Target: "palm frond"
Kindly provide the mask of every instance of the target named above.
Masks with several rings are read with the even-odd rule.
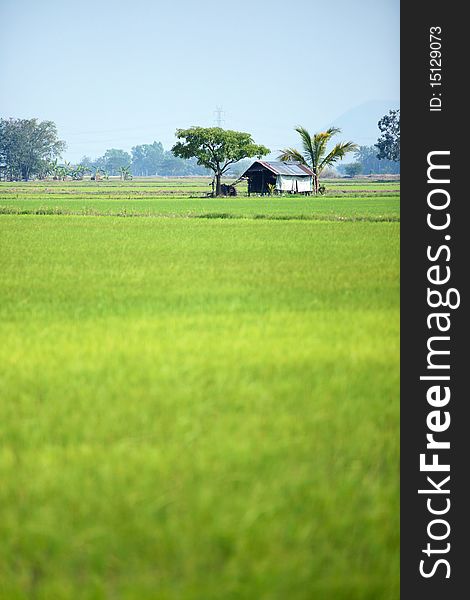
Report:
[[[337,134],[340,133],[341,129],[337,127],[330,127],[325,131],[315,134],[314,138],[316,147],[316,164],[319,170],[321,170],[325,154],[327,151],[327,147],[332,137]]]
[[[287,162],[292,161],[299,162],[306,165],[308,164],[301,152],[294,148],[287,148],[282,150],[281,149],[278,159],[283,162]]]
[[[315,165],[318,169],[321,163],[331,136],[328,132],[319,132],[314,135],[315,159]]]
[[[335,135],[341,132],[341,129],[337,127],[333,127],[328,128],[325,133],[327,133],[330,138]]]
[[[294,129],[300,134],[303,149],[303,153],[305,160],[306,165],[309,163],[313,165],[315,162],[315,153],[314,140],[306,128],[299,126]]]
[[[357,145],[352,142],[344,142],[336,144],[332,150],[327,153],[327,148],[330,141],[333,136],[341,132],[341,129],[337,127],[330,127],[324,131],[316,133],[312,136],[305,127],[299,126],[294,129],[300,135],[302,147],[302,151],[292,148],[287,148],[281,151],[278,159],[284,162],[292,161],[296,161],[310,167],[319,176],[322,170],[327,166],[331,165],[340,160],[348,153],[357,149]]]

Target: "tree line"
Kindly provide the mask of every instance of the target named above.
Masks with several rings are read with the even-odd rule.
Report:
[[[222,175],[238,176],[244,159],[266,156],[271,151],[264,146],[256,144],[249,133],[213,128],[194,127],[176,130],[177,143],[167,152],[159,141],[135,146],[129,152],[117,148],[108,149],[103,156],[93,159],[85,155],[78,164],[58,161],[66,147],[65,141],[59,139],[55,122],[35,119],[11,119],[0,119],[0,178],[8,180],[25,180],[50,177],[61,180],[69,178],[80,180],[88,173],[95,180],[118,175],[123,179],[129,179],[135,176],[159,176],[214,175],[215,195],[219,195]],[[400,110],[392,110],[377,123],[381,134],[375,146],[358,146],[350,141],[337,143],[331,148],[330,139],[341,131],[331,126],[327,131],[311,134],[303,127],[296,127],[302,149],[286,148],[279,154],[278,160],[300,162],[310,167],[314,174],[314,193],[321,193],[320,178],[322,173],[333,166],[347,175],[399,172],[400,148]],[[356,162],[345,165],[337,165],[347,154],[354,152]]]
[[[183,159],[176,156],[170,151],[165,151],[161,142],[155,141],[151,144],[135,145],[130,153],[120,149],[107,149],[103,156],[93,159],[85,155],[77,164],[66,161],[59,161],[66,148],[65,140],[59,140],[57,128],[54,122],[35,119],[9,119],[0,119],[0,179],[11,181],[52,178],[58,180],[72,179],[79,180],[88,174],[94,179],[105,179],[111,176],[119,176],[123,179],[129,179],[133,176],[148,176],[155,175],[166,176],[209,175],[208,169],[198,164],[197,159]]]
[[[124,174],[124,178],[131,176],[184,176],[209,175],[207,168],[198,165],[195,158],[186,160],[177,157],[169,150],[165,151],[161,142],[155,141],[151,144],[143,144],[132,147],[130,153],[124,150],[114,148],[106,150],[103,156],[93,159],[88,156],[83,156],[79,163],[92,172],[103,173],[109,175],[120,175]]]
[[[337,169],[340,174],[352,177],[362,174],[363,175],[400,174],[400,162],[391,160],[386,158],[379,159],[377,155],[377,146],[359,146],[354,154],[355,161],[350,163],[338,166]]]

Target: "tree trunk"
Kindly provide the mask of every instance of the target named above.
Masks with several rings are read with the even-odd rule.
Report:
[[[317,174],[315,170],[314,172],[313,183],[314,190],[314,194],[317,195],[319,190],[319,179]]]
[[[221,174],[218,172],[215,173],[216,183],[215,195],[216,197],[220,196],[221,192]]]

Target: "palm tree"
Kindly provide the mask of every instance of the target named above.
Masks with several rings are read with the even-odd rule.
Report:
[[[73,180],[83,180],[84,174],[88,172],[89,172],[89,168],[81,164],[77,164],[70,172],[70,174]]]
[[[62,165],[58,165],[55,170],[55,173],[58,180],[60,180],[65,181],[67,177],[68,173],[68,169],[64,166]]]
[[[60,165],[54,165],[54,173],[56,177],[60,180],[65,181],[69,175],[72,176],[73,169],[71,163],[68,161],[64,161],[64,163]]]
[[[49,175],[53,175],[53,180],[57,180],[58,178],[58,167],[59,169],[58,163],[58,159],[56,158],[49,162]]]
[[[130,170],[130,165],[128,166],[121,166],[119,169],[120,176],[121,180],[127,180],[132,179],[131,171]]]
[[[292,148],[287,148],[281,151],[278,159],[285,162],[294,161],[299,162],[309,167],[314,172],[313,181],[315,194],[319,193],[319,179],[322,172],[326,167],[332,165],[343,158],[348,152],[357,150],[357,145],[350,141],[338,143],[327,153],[327,146],[332,137],[342,131],[338,128],[332,127],[323,132],[316,133],[312,136],[304,127],[299,126],[295,129],[301,137],[302,151]]]

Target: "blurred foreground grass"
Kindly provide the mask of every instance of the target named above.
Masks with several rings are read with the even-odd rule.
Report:
[[[0,361],[0,481],[0,597],[7,599],[240,599],[397,600],[399,593],[398,451],[399,403],[399,322],[398,223],[169,219],[121,219],[110,217],[0,216]]]

